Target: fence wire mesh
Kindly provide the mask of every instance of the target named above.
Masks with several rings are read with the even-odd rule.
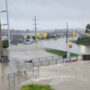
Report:
[[[14,72],[13,76],[9,75],[11,74],[7,75],[4,75],[0,76],[0,90],[20,90],[20,87],[23,83],[31,78],[38,78],[40,75],[40,67],[45,66],[58,64],[67,62],[69,62],[67,61],[72,62],[76,60],[80,60],[82,58],[78,57],[73,57],[66,59],[68,58],[63,58],[59,56],[49,56],[51,57],[46,57],[38,58],[30,60],[25,61],[27,60],[23,61],[25,62],[16,61],[18,60],[13,60]]]

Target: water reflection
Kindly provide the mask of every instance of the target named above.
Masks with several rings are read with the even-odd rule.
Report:
[[[7,75],[9,72],[9,66],[6,62],[6,64],[4,63],[0,63],[0,76]]]
[[[88,46],[80,45],[79,47],[83,55],[84,54],[90,54],[90,46]]]
[[[66,51],[67,46],[66,43],[66,38],[61,38],[57,40],[52,39],[50,40],[44,40],[43,43],[43,47],[46,48],[50,48],[55,49],[62,50]],[[71,52],[73,52],[81,55],[82,54],[90,54],[90,46],[79,45],[72,43],[73,44],[73,48],[68,50]],[[71,40],[73,38],[68,39]],[[71,43],[70,41],[69,43]]]
[[[61,38],[56,40],[53,39],[49,40],[45,40],[39,43],[39,47],[51,48],[55,49],[62,50],[66,51],[67,46],[66,48],[67,44],[66,46],[66,38]],[[69,50],[71,51],[69,52],[72,52],[80,54],[90,54],[90,46],[79,45],[72,43],[73,44],[73,48]],[[3,75],[10,73],[9,72],[9,65],[7,64],[1,64],[0,62],[0,76]],[[70,41],[69,43],[71,43]],[[71,39],[71,38],[70,37],[70,39]]]

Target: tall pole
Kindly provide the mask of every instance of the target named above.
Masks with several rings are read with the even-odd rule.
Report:
[[[10,41],[11,43],[10,36],[10,32],[9,23],[9,19],[8,6],[8,1],[6,0],[5,3],[6,3],[6,7],[7,19],[7,24],[8,36],[9,48],[9,56],[10,64],[9,62],[10,68],[10,75],[13,75],[13,64],[12,66],[13,62],[12,64],[11,52],[11,46]]]
[[[0,59],[1,57],[3,52],[2,47],[2,42],[1,35],[2,37],[1,32],[1,20],[0,22]]]
[[[67,30],[66,31],[66,44],[68,44],[68,23],[66,23]]]
[[[67,61],[70,56],[68,44],[68,31],[69,33],[68,28],[68,23],[66,23],[67,30],[66,31],[66,42],[67,54]]]
[[[37,45],[37,35],[36,37],[37,29],[37,20],[36,16],[34,16],[34,20],[35,24],[34,23],[35,27],[35,42]]]

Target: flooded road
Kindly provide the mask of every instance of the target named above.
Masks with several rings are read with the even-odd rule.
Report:
[[[50,48],[55,49],[62,50],[66,51],[67,49],[66,38],[59,38],[61,39],[53,40],[55,39],[47,40],[46,40],[42,42],[42,46],[45,48]],[[90,54],[90,46],[79,45],[72,43],[69,41],[70,42],[68,43],[73,45],[73,48],[68,50],[71,52],[77,53],[81,55],[82,54]],[[72,38],[68,39],[71,40],[72,40]]]
[[[59,38],[61,39],[53,40],[55,39],[47,40],[43,40],[41,44],[41,42],[40,40],[39,44],[40,49],[42,44],[42,46],[42,47],[47,48],[51,48],[55,49],[64,50],[66,51],[67,50],[66,39],[64,38]],[[87,47],[83,45],[79,45],[72,43],[73,47],[72,49],[69,49],[71,53],[72,52],[80,54],[90,54],[90,46],[87,46]],[[2,63],[4,64],[0,63],[0,76],[5,75],[9,73],[9,64],[6,64]],[[69,43],[71,43],[70,41]],[[22,52],[21,50],[20,52]],[[33,52],[32,54],[34,54]],[[70,40],[71,40],[71,39],[70,38]],[[27,49],[26,48],[26,50],[27,50]],[[38,54],[39,54],[39,53],[38,52]],[[41,53],[40,52],[40,54],[41,54]],[[28,55],[29,55],[29,54],[28,53]],[[33,55],[33,57],[34,57],[34,56]]]
[[[47,40],[43,40],[42,42],[40,41],[38,45],[39,45],[40,49],[42,47],[46,48],[50,48],[55,49],[62,50],[66,51],[67,50],[66,39],[64,38],[59,38],[61,39],[53,40],[55,39]],[[9,64],[8,63],[4,64],[6,63],[0,63],[0,90],[9,90],[5,88],[9,87],[8,86],[8,78],[7,77],[9,73]],[[68,50],[71,52],[78,53],[79,55],[84,54],[90,54],[90,46],[87,46],[87,47],[83,45],[77,45],[73,43],[71,44],[73,44],[73,48]],[[25,54],[29,55],[27,56],[32,55],[31,57],[34,57],[33,52],[31,55],[29,51],[28,52],[28,47],[27,49],[25,48],[23,49],[25,49],[27,53]],[[40,54],[42,53],[38,53],[38,56],[42,55]],[[23,51],[19,51],[22,53],[23,53]],[[69,43],[71,43],[70,41]],[[23,55],[25,55],[24,53]],[[22,57],[21,55],[20,57]],[[36,54],[37,56],[37,53]]]
[[[7,63],[0,63],[0,76],[7,75],[9,72],[9,64]]]
[[[0,63],[0,90],[8,90],[8,80],[9,68],[9,64],[5,63],[7,64],[3,63]]]

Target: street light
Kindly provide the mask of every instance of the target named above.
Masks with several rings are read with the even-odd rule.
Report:
[[[10,34],[9,21],[9,17],[8,8],[8,4],[7,0],[6,1],[6,11],[7,15],[6,13],[7,17],[7,24],[8,34],[9,46],[9,54],[10,66],[10,75],[13,75],[13,68],[12,64],[11,51],[11,46],[10,42],[11,42],[10,38]]]
[[[8,35],[9,48],[9,56],[10,64],[9,62],[10,70],[10,76],[13,76],[13,68],[12,64],[11,51],[11,46],[10,41],[11,43],[10,36],[10,32],[9,23],[9,19],[8,6],[8,1],[6,0],[5,1],[6,10],[1,11],[0,13],[6,13],[7,19],[7,24],[3,24],[2,26],[3,26],[7,25]]]

